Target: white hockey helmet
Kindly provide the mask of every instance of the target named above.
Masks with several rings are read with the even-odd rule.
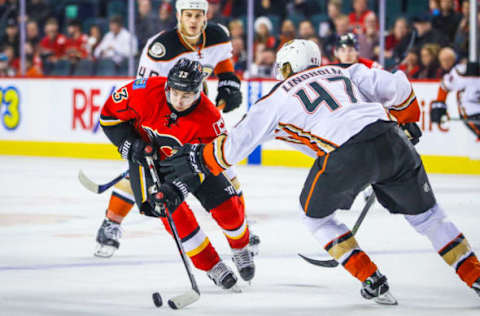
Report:
[[[208,9],[208,4],[207,0],[177,0],[176,5],[176,10],[179,15],[184,10],[199,10],[203,11],[206,16]]]
[[[321,53],[317,44],[310,40],[294,39],[284,44],[277,53],[276,60],[276,66],[277,78],[281,80],[285,79],[281,71],[282,67],[287,63],[289,64],[293,73],[297,73],[306,69],[311,66],[321,66]]]

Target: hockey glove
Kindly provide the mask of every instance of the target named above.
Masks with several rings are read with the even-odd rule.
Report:
[[[119,153],[121,154],[122,158],[144,166],[146,165],[145,155],[144,151],[146,144],[142,139],[130,136],[124,140],[118,148]]]
[[[432,122],[440,124],[442,120],[443,116],[447,116],[447,107],[445,103],[440,101],[435,101],[431,103],[430,117]]]
[[[184,200],[188,194],[188,190],[185,184],[178,180],[176,180],[175,183],[168,183],[162,184],[158,191],[155,186],[150,187],[149,189],[151,208],[145,208],[142,213],[147,216],[156,217],[165,217],[165,207],[171,212],[175,211],[178,207]]]
[[[240,91],[240,81],[236,75],[231,72],[224,73],[218,74],[219,81],[218,86],[218,93],[216,99],[216,106],[220,108],[224,105],[223,112],[227,113],[239,107],[242,101],[242,95]]]
[[[181,148],[172,156],[164,160],[159,162],[159,170],[164,176],[165,182],[172,182],[180,178],[188,187],[190,192],[193,192],[201,183],[205,177],[210,174],[210,173],[203,160],[202,154],[204,145],[202,144],[186,144]]]
[[[400,126],[405,133],[412,144],[415,145],[419,142],[419,138],[423,135],[421,130],[416,123],[412,122],[409,123],[401,124]]]

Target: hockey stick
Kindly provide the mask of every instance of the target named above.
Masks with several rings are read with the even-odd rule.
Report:
[[[100,185],[94,182],[85,175],[82,170],[79,170],[78,177],[78,178],[80,182],[85,188],[94,193],[99,194],[100,194],[107,190],[114,185],[124,178],[129,174],[129,170],[125,171],[118,176],[112,180],[104,184],[100,184]]]
[[[177,247],[190,280],[192,289],[180,295],[174,297],[168,300],[169,306],[173,309],[180,309],[193,303],[200,298],[200,292],[193,274],[184,249],[183,248],[178,232],[169,210],[162,205],[157,204],[156,207],[163,208],[165,211],[168,223],[172,232]],[[146,154],[146,159],[154,185],[155,185],[158,191],[161,185],[154,163],[152,155],[153,151],[148,145],[145,150]],[[156,297],[160,296],[157,292],[152,294],[154,302],[157,307],[161,306],[161,299],[159,306]]]
[[[450,118],[445,122],[452,121],[458,121],[467,123],[480,124],[480,120],[464,118],[458,117],[460,118]]]
[[[369,210],[374,203],[375,201],[375,194],[372,190],[372,192],[368,197],[366,203],[363,208],[359,217],[354,225],[353,229],[351,231],[353,236],[354,235],[355,235]],[[298,254],[299,256],[306,261],[314,265],[331,268],[335,267],[339,265],[339,262],[334,259],[326,260],[319,260],[311,258],[310,258],[299,253]]]

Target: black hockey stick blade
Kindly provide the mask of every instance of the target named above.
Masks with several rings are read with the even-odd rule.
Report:
[[[359,217],[354,225],[352,231],[352,235],[355,235],[369,210],[374,203],[376,199],[375,193],[372,191],[368,197]],[[310,258],[298,253],[301,258],[310,263],[317,266],[328,267],[332,268],[338,266],[339,264],[335,259],[325,260],[319,260]]]
[[[329,260],[319,260],[307,257],[299,253],[298,254],[299,256],[306,261],[314,265],[319,266],[331,268],[337,267],[339,264],[337,261],[333,259]]]
[[[104,184],[100,184],[100,185],[94,182],[86,176],[82,170],[79,170],[78,177],[79,180],[82,185],[88,190],[94,193],[99,194],[100,194],[107,190],[114,185],[127,176],[129,172],[125,171],[114,179]]]

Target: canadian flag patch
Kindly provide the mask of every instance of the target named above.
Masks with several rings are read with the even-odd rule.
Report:
[[[224,120],[222,119],[224,118],[220,118],[218,121],[213,124],[213,127],[215,132],[217,136],[223,134],[225,134],[227,132]]]

